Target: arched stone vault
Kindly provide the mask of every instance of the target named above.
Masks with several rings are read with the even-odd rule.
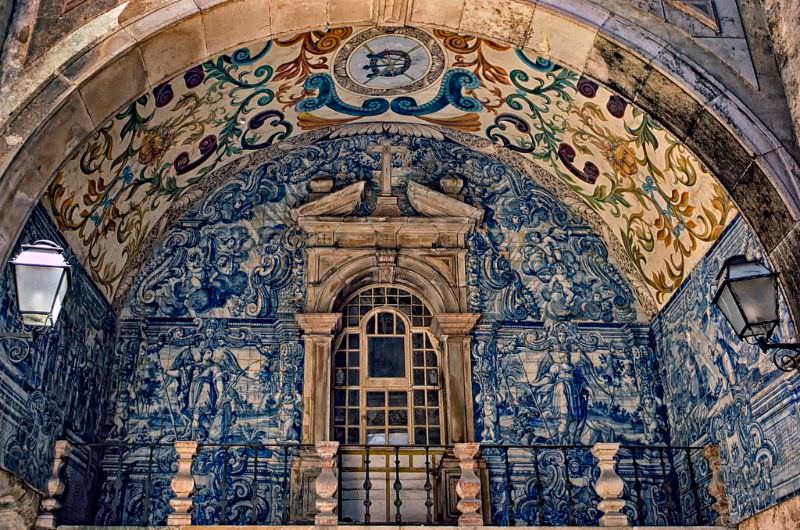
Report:
[[[13,111],[2,117],[4,136],[15,133],[14,148],[3,151],[0,166],[4,172],[0,187],[4,200],[0,222],[3,230],[2,253],[6,257],[29,212],[68,153],[83,142],[116,109],[172,75],[215,54],[249,42],[315,28],[356,24],[389,25],[408,23],[421,27],[450,29],[484,36],[499,42],[546,51],[550,58],[606,85],[654,115],[701,158],[728,191],[755,230],[779,269],[790,271],[798,260],[800,231],[795,221],[798,216],[797,165],[753,114],[699,69],[644,31],[580,1],[557,7],[532,2],[432,3],[332,1],[323,9],[300,2],[275,2],[258,1],[201,3],[182,0],[152,11],[149,2],[133,2],[119,18],[119,27],[111,24],[104,36],[91,40],[80,57],[54,68],[59,74],[38,83],[41,88],[33,98],[12,100]],[[798,307],[800,279],[783,274],[789,299]],[[106,90],[111,82],[118,88],[113,93]]]

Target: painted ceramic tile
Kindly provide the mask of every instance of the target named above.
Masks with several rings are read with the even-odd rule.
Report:
[[[125,297],[117,292],[121,281],[141,261],[140,248],[166,229],[162,217],[172,204],[196,192],[204,179],[230,162],[293,136],[331,126],[380,120],[424,124],[477,135],[520,154],[547,170],[607,223],[658,304],[664,304],[733,217],[733,206],[721,187],[684,146],[647,115],[605,88],[549,61],[485,40],[438,31],[432,34],[413,28],[387,30],[388,36],[373,29],[340,28],[328,31],[305,33],[216,57],[155,88],[119,111],[60,171],[47,196],[48,208],[86,267],[109,299]],[[428,68],[425,75],[415,69],[421,59]]]
[[[71,284],[62,313],[52,333],[39,335],[33,342],[5,337],[0,338],[0,364],[3,368],[0,382],[0,466],[18,474],[27,482],[43,491],[49,475],[54,441],[69,434],[73,441],[91,442],[102,436],[107,428],[108,387],[103,383],[112,377],[115,316],[108,304],[76,261],[69,248],[65,248],[68,259],[72,264]],[[3,332],[19,333],[22,329],[18,316],[13,277],[9,265],[0,278],[0,327]],[[40,239],[50,240],[64,246],[61,236],[43,209],[37,207],[20,236],[19,242],[30,243]]]
[[[695,269],[667,307],[660,313],[653,326],[655,339],[659,353],[672,441],[677,445],[718,443],[726,466],[724,474],[734,520],[740,520],[772,504],[781,496],[795,491],[800,483],[800,473],[791,449],[793,440],[800,440],[800,423],[796,415],[797,395],[791,389],[799,377],[779,372],[772,363],[771,355],[762,354],[758,347],[739,340],[712,302],[713,290],[718,272],[725,259],[738,253],[763,258],[763,253],[746,224],[739,218]],[[791,338],[792,325],[787,306],[781,303],[782,323],[776,337]]]

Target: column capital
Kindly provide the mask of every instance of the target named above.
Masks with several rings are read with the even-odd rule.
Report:
[[[481,315],[474,313],[438,313],[433,315],[431,329],[434,335],[438,338],[445,336],[456,336],[467,335],[472,331]]]
[[[305,335],[318,335],[329,336],[335,333],[339,328],[341,324],[341,313],[296,313],[295,319]]]

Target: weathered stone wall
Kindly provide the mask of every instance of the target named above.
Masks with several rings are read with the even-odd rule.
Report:
[[[739,530],[757,530],[761,529],[780,530],[788,530],[800,527],[800,495],[791,498],[742,522],[738,526]]]
[[[800,19],[800,0],[763,0],[763,4],[768,16],[776,58],[781,71],[788,103],[793,119],[796,135],[800,138],[800,35],[797,24]]]

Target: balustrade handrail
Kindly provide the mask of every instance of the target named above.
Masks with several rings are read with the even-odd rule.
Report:
[[[432,517],[432,488],[442,480],[444,463],[456,461],[447,473],[459,473],[458,505],[462,515],[473,524],[480,524],[480,473],[498,473],[505,482],[509,519],[505,522],[492,519],[493,524],[514,524],[513,513],[520,494],[534,495],[536,522],[542,523],[542,512],[549,509],[541,500],[548,491],[538,471],[549,451],[562,452],[563,459],[550,461],[562,466],[561,476],[567,479],[568,496],[584,494],[587,486],[594,490],[596,508],[602,515],[600,523],[652,525],[649,503],[657,501],[649,496],[658,488],[668,504],[656,509],[678,519],[656,520],[656,524],[687,524],[716,523],[725,520],[726,500],[719,469],[718,449],[713,446],[626,443],[568,444],[536,444],[478,443],[423,445],[373,444],[340,445],[334,442],[307,444],[295,442],[177,442],[112,440],[74,443],[57,441],[53,471],[54,489],[45,500],[41,517],[53,519],[58,512],[65,485],[60,476],[69,461],[71,473],[84,473],[88,484],[120,486],[120,477],[137,476],[148,496],[156,478],[162,482],[171,479],[173,513],[168,516],[191,522],[191,514],[197,505],[191,493],[195,491],[195,463],[204,449],[247,450],[247,473],[253,484],[251,523],[255,522],[255,502],[260,480],[270,481],[272,465],[282,466],[282,488],[275,510],[283,509],[280,524],[304,521],[308,519],[289,519],[289,506],[295,471],[294,458],[321,458],[316,465],[326,466],[335,473],[327,476],[339,482],[339,488],[333,487],[329,500],[341,503],[342,473],[350,473],[366,467],[366,476],[372,469],[379,475],[388,469],[394,476],[395,524],[409,524],[400,515],[400,505],[411,502],[399,477],[404,473],[423,472],[426,494],[427,524],[437,524]],[[342,456],[368,453],[367,461],[355,467],[342,464]],[[569,484],[582,476],[572,465],[595,467],[589,482]],[[165,450],[173,449],[179,467],[165,474]],[[144,523],[153,523],[149,499],[144,507]],[[370,463],[369,457],[395,455],[392,461]],[[424,463],[410,460],[401,468],[399,457],[414,458],[424,454]],[[531,458],[516,453],[510,458],[509,451],[532,451]],[[394,524],[388,521],[369,523],[369,508],[366,504],[367,524]],[[571,507],[570,523],[575,521],[577,507]],[[330,510],[327,521],[337,521],[337,514]],[[150,449],[147,459],[135,451]],[[364,485],[369,500],[368,477]],[[524,473],[536,473],[525,480]],[[674,491],[688,486],[688,492]],[[109,454],[105,449],[120,449]],[[113,506],[119,509],[118,497]],[[491,488],[491,496],[499,493]]]

